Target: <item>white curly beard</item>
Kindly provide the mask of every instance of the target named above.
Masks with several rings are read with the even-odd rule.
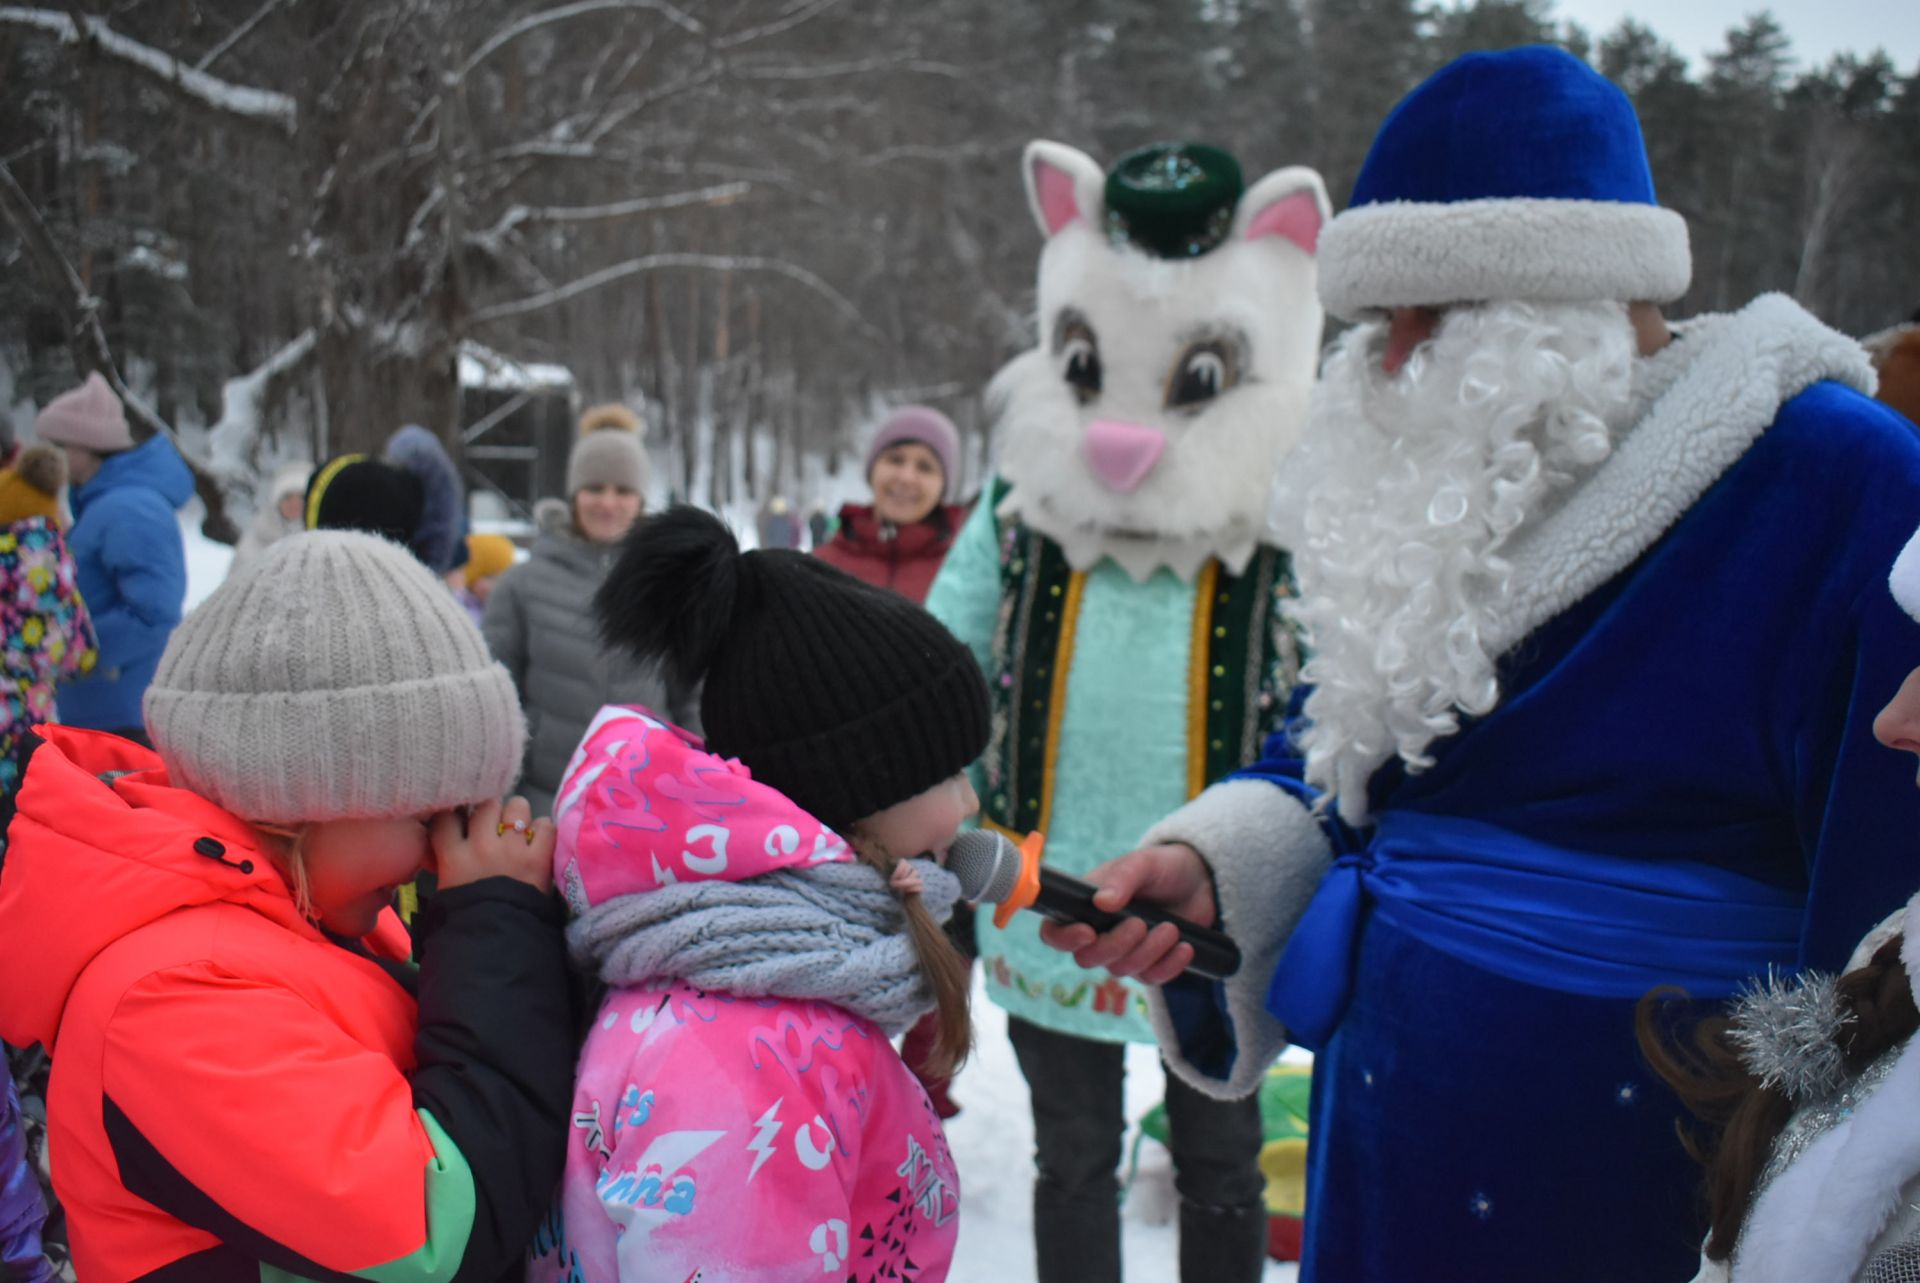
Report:
[[[1277,483],[1273,512],[1278,542],[1292,549],[1300,592],[1290,611],[1305,629],[1312,656],[1301,677],[1312,684],[1301,741],[1310,782],[1323,790],[1350,822],[1366,822],[1369,777],[1396,753],[1415,772],[1431,764],[1429,745],[1458,729],[1460,716],[1489,713],[1501,694],[1490,636],[1503,634],[1514,582],[1502,548],[1609,454],[1630,413],[1636,341],[1623,304],[1493,304],[1455,308],[1393,378],[1381,369],[1385,323],[1362,324],[1343,337],[1325,363],[1304,436]]]

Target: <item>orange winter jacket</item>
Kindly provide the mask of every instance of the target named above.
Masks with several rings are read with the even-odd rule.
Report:
[[[303,918],[249,826],[198,796],[171,786],[157,756],[123,739],[67,728],[48,728],[25,776],[0,875],[0,1038],[51,1048],[50,1150],[79,1276],[89,1282],[275,1279],[494,1280],[517,1261],[559,1178],[572,1065],[558,910],[530,887],[496,878],[441,894],[419,973],[408,964],[409,938],[390,913],[365,941],[336,942]]]

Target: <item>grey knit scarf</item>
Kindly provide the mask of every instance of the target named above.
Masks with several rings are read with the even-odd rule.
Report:
[[[852,861],[776,872],[743,882],[701,881],[619,897],[586,910],[568,928],[569,947],[576,962],[615,986],[686,982],[699,988],[741,996],[825,1000],[873,1021],[891,1037],[903,1032],[936,1003],[909,937],[903,906],[876,868]],[[935,920],[945,922],[959,896],[958,880],[932,860],[913,860],[924,887],[922,898]]]

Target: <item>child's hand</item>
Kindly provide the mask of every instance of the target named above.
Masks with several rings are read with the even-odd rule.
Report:
[[[924,894],[923,880],[917,868],[909,860],[900,860],[894,867],[889,877],[889,883],[892,889],[902,896]]]
[[[430,836],[440,888],[447,889],[498,875],[513,878],[544,892],[551,888],[555,831],[550,819],[533,820],[527,800],[514,796],[503,805],[491,800],[476,805],[464,820],[458,811],[447,811],[435,816]]]

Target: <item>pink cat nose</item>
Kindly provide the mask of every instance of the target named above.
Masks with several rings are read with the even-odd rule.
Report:
[[[1083,441],[1083,451],[1097,478],[1108,488],[1120,494],[1130,494],[1137,490],[1163,454],[1166,443],[1165,435],[1157,429],[1120,421],[1096,420],[1088,426]]]

